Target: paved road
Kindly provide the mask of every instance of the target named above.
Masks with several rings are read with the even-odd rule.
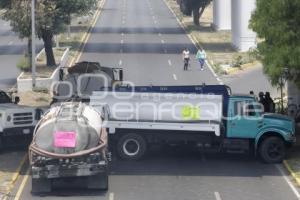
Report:
[[[110,184],[108,193],[84,190],[62,191],[58,190],[48,196],[41,198],[30,194],[31,186],[30,177],[26,175],[18,181],[15,190],[21,192],[21,199],[43,199],[48,200],[59,199],[142,200],[249,200],[257,199],[266,200],[297,200],[296,196],[287,182],[288,177],[283,177],[281,171],[281,165],[268,165],[262,164],[251,157],[243,155],[220,155],[193,153],[187,150],[176,149],[163,149],[151,152],[145,160],[134,162],[113,160],[111,168]],[[210,70],[206,68],[203,72],[199,70],[196,61],[192,60],[190,72],[182,72],[181,50],[187,46],[194,54],[196,49],[185,35],[173,16],[162,0],[107,0],[103,12],[94,29],[82,56],[81,60],[88,60],[99,61],[105,66],[122,66],[125,71],[125,79],[132,81],[137,85],[167,85],[200,84],[204,82],[208,84],[219,84]]]
[[[0,67],[1,71],[0,76],[0,89],[2,89],[6,90],[10,88],[14,85],[16,84],[16,79],[20,73],[20,71],[16,66],[19,61],[24,54],[26,50],[27,46],[27,39],[20,39],[17,34],[12,31],[9,22],[0,19],[0,60],[1,62]],[[37,41],[37,47],[36,51],[39,52],[43,47],[42,43],[41,41]]]
[[[271,85],[268,79],[264,73],[263,72],[262,66],[258,66],[252,69],[248,69],[244,71],[234,75],[224,76],[221,77],[223,81],[226,85],[229,85],[234,93],[247,93],[252,90],[254,91],[256,95],[261,91],[265,92],[268,91],[270,92],[272,97],[280,97],[280,92],[277,88],[275,85],[275,87]]]
[[[11,28],[8,22],[1,20],[0,21],[0,59],[1,63],[0,70],[1,68],[0,79],[0,89],[6,89],[15,84],[16,82],[16,78],[19,74],[21,72],[17,69],[16,65],[20,58],[26,48],[26,41],[21,41],[11,30]]]

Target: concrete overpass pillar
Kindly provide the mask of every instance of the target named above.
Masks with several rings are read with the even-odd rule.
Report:
[[[242,52],[247,51],[251,48],[256,47],[256,33],[251,30],[248,28],[251,17],[252,12],[255,10],[256,6],[256,0],[232,0],[231,4],[232,18],[232,45],[238,50]]]
[[[214,29],[219,30],[230,30],[231,28],[231,0],[214,0],[213,3],[213,25]]]

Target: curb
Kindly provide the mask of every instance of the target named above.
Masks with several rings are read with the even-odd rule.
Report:
[[[93,20],[92,18],[91,27],[90,25],[87,31],[82,37],[80,42],[81,42],[78,52],[71,61],[69,65],[69,67],[70,67],[76,63],[77,62],[78,62],[83,52],[83,50],[87,42],[90,37],[92,29],[93,29],[96,24],[97,20],[98,20],[101,13],[103,7],[106,1],[107,0],[102,0],[95,14],[94,15]]]
[[[284,159],[283,164],[287,170],[291,175],[299,187],[300,187],[300,179],[297,175],[291,168],[287,161],[285,160]]]
[[[179,24],[183,29],[185,32],[185,33],[192,42],[197,49],[202,48],[202,47],[194,36],[187,32],[186,27],[184,23],[179,20],[176,14],[170,6],[166,0],[163,0],[166,5],[171,12],[174,16]],[[208,67],[212,73],[213,75],[219,83],[220,85],[224,85],[223,81],[222,81],[213,69],[209,62],[206,59],[205,63]]]
[[[249,69],[254,68],[258,65],[259,65],[259,62],[255,61],[257,62],[248,63],[241,65],[241,68],[236,67],[232,67],[226,70],[225,71],[227,75],[235,74],[235,73],[245,70]]]
[[[23,157],[17,169],[15,170],[17,171],[13,174],[12,179],[7,185],[7,186],[0,189],[3,189],[7,196],[8,193],[9,195],[9,193],[14,186],[15,183],[20,175],[21,169],[23,168],[26,161],[28,157],[28,156],[27,152]]]

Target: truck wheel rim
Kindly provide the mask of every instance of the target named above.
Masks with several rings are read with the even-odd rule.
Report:
[[[125,154],[129,156],[133,156],[137,155],[140,150],[140,146],[137,140],[133,139],[128,139],[124,142],[123,146],[123,150]]]
[[[280,145],[276,143],[271,143],[269,146],[268,151],[267,151],[269,156],[271,157],[269,158],[275,159],[281,156],[282,152],[282,148],[281,145]]]

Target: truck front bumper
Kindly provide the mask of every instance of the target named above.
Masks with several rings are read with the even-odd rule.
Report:
[[[26,127],[16,127],[3,129],[3,130],[2,136],[14,136],[27,135],[31,136],[33,132],[35,127],[33,126],[26,126],[28,127],[24,126]]]
[[[77,177],[86,176],[91,176],[101,174],[107,174],[107,162],[105,161],[101,161],[97,163],[87,164],[72,164],[72,163],[65,165],[47,165],[42,167],[34,166],[34,164],[31,168],[32,172],[32,178],[38,179],[39,178],[45,178],[49,179],[58,178]]]

